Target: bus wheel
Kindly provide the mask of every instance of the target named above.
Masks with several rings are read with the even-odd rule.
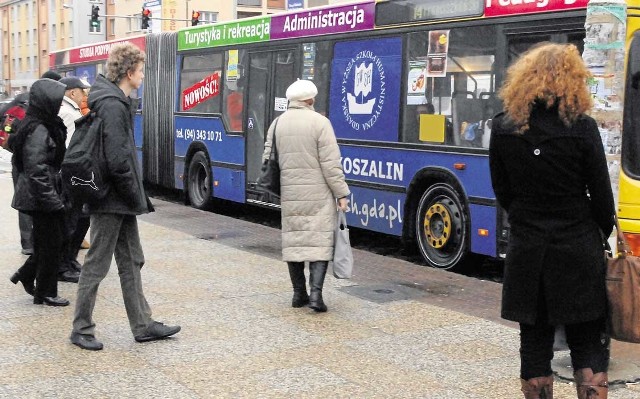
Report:
[[[423,257],[430,266],[442,269],[451,269],[459,265],[468,251],[467,239],[468,221],[463,203],[456,189],[447,183],[439,183],[429,187],[422,196],[419,202],[416,215],[416,235],[419,249]]]
[[[197,151],[193,156],[189,165],[187,187],[188,185],[188,197],[192,206],[198,209],[206,209],[212,204],[212,175],[208,160],[204,152],[202,151]]]

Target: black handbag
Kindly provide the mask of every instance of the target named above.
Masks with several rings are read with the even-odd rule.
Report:
[[[279,117],[275,121],[274,131],[272,139],[271,153],[268,159],[264,161],[259,178],[258,177],[257,184],[258,188],[262,190],[270,193],[279,197],[280,195],[280,171],[277,146],[276,143],[276,131]]]

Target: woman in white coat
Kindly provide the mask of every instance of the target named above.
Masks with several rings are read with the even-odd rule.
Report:
[[[268,131],[263,160],[269,159],[275,129],[275,134],[281,172],[282,247],[283,261],[287,262],[294,293],[292,301],[292,307],[301,307],[306,305],[318,312],[326,312],[327,308],[323,301],[322,290],[328,262],[333,259],[334,245],[334,232],[337,221],[336,208],[347,210],[347,197],[350,193],[344,175],[340,161],[341,155],[333,129],[328,119],[313,110],[314,99],[317,94],[317,88],[313,82],[306,80],[298,80],[288,87],[286,94],[289,104],[288,110],[273,122]],[[304,267],[304,261],[309,262],[310,276],[310,295],[307,294]]]

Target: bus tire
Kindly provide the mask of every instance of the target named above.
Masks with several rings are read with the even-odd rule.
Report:
[[[415,216],[415,229],[417,245],[421,255],[431,267],[447,270],[452,269],[460,270],[469,251],[469,220],[464,202],[461,196],[454,186],[446,182],[439,182],[428,187],[420,198]]]
[[[189,164],[187,178],[187,191],[190,204],[195,208],[204,210],[209,208],[212,204],[213,200],[212,193],[212,174],[208,159],[203,151],[198,151],[193,156]]]

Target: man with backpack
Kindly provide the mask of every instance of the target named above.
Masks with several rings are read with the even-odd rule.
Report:
[[[107,276],[114,254],[116,262],[126,311],[135,342],[146,342],[168,337],[180,331],[180,326],[169,326],[154,320],[142,288],[141,269],[144,264],[144,256],[138,231],[137,216],[154,210],[145,192],[138,163],[133,135],[132,107],[129,95],[143,84],[145,55],[139,48],[129,42],[112,46],[105,68],[105,76],[100,75],[93,84],[89,98],[91,113],[82,118],[91,118],[95,114],[91,127],[100,126],[94,133],[100,139],[98,145],[102,147],[99,156],[104,159],[108,189],[103,199],[90,204],[92,242],[81,271],[72,331],[70,339],[73,344],[87,350],[101,350],[104,345],[95,338],[95,324],[92,317],[100,283]],[[74,151],[74,144],[92,130],[77,130],[70,144],[62,169],[65,177],[65,162],[71,167]],[[75,187],[93,186],[96,191],[101,188],[93,179],[77,178]],[[64,178],[70,189],[75,190],[70,178],[77,177],[75,173],[68,179]],[[87,163],[87,167],[94,167],[94,163]]]

